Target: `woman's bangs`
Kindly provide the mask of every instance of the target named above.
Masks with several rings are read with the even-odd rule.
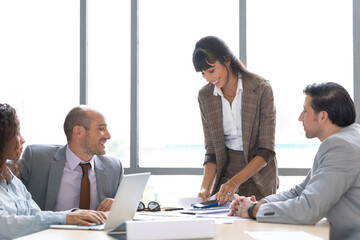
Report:
[[[196,72],[200,72],[208,69],[213,66],[211,65],[209,65],[215,62],[205,51],[199,48],[194,52],[193,61]]]

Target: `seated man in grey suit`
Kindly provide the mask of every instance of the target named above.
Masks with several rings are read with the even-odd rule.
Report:
[[[306,94],[304,108],[298,120],[303,122],[306,138],[318,138],[321,142],[312,167],[304,181],[300,184],[289,190],[281,193],[268,196],[258,202],[252,197],[239,197],[231,203],[229,215],[236,215],[242,217],[256,219],[260,222],[268,222],[298,224],[313,224],[326,217],[331,224],[330,239],[360,239],[360,125],[355,123],[356,115],[355,106],[347,91],[337,83],[321,83],[307,86],[303,92]]]
[[[66,117],[64,124],[64,129],[68,144],[63,146],[57,145],[29,145],[25,150],[21,158],[18,162],[18,167],[20,172],[19,177],[32,195],[33,198],[42,210],[61,211],[74,208],[89,209],[104,211],[109,211],[123,175],[123,169],[120,160],[105,155],[105,142],[111,138],[107,125],[103,115],[94,109],[87,106],[79,106],[72,109]],[[85,173],[83,179],[87,188],[87,199],[81,201],[80,194],[82,184],[83,170]],[[87,171],[82,169],[83,165],[91,166]],[[85,202],[80,204],[79,201]],[[85,177],[87,173],[88,178]]]

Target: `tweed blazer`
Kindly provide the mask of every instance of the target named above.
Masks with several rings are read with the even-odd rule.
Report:
[[[242,76],[243,91],[242,94],[242,111],[241,115],[242,119],[242,128],[243,150],[246,164],[254,157],[266,149],[275,153],[275,135],[276,113],[272,89],[269,82],[259,77]],[[214,194],[224,170],[225,170],[227,160],[224,136],[223,119],[221,96],[216,96],[213,94],[214,88],[213,84],[209,83],[199,90],[198,99],[201,113],[205,142],[206,155],[205,156],[205,163],[210,159],[215,159],[216,163],[216,173],[212,188],[212,194]],[[267,165],[252,177],[261,193],[265,196],[275,193],[279,184],[276,158],[271,159]]]

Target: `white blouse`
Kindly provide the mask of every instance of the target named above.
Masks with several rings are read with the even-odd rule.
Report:
[[[227,99],[224,96],[221,89],[215,86],[213,95],[217,96],[220,95],[222,100],[223,124],[224,132],[225,146],[233,150],[243,151],[242,129],[241,110],[241,100],[243,88],[242,85],[242,81],[240,77],[238,80],[238,84],[235,97],[231,106]]]

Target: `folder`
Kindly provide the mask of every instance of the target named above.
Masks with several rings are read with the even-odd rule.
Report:
[[[186,239],[207,238],[211,238],[215,237],[215,223],[214,219],[199,219],[193,218],[195,219],[167,220],[141,221],[127,221],[108,233],[112,237],[123,240],[134,240],[141,239],[146,240],[159,239]]]

